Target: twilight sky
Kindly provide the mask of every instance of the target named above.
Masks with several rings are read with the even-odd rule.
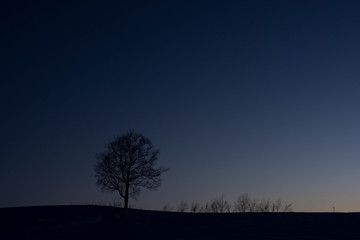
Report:
[[[103,151],[105,143],[133,128],[152,140],[155,146],[161,150],[159,164],[171,168],[159,190],[155,192],[144,190],[137,201],[130,201],[131,206],[148,209],[160,209],[167,203],[175,208],[181,200],[204,202],[224,194],[228,201],[233,202],[237,196],[245,192],[256,198],[282,199],[293,203],[295,211],[332,211],[333,206],[339,211],[360,211],[360,1],[252,1],[88,1],[81,3],[58,1],[1,3],[0,73],[1,129],[0,207],[32,205],[110,203],[118,195],[102,193],[95,183],[94,170],[96,153]]]

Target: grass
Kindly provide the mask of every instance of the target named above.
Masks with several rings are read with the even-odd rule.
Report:
[[[79,206],[46,206],[32,207],[0,208],[0,219],[1,233],[13,239],[104,239],[110,238],[119,239],[303,239],[360,239],[360,213],[187,213],[154,211],[130,209],[126,210],[113,207],[86,205]]]

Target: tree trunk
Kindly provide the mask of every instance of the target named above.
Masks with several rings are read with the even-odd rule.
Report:
[[[124,203],[124,209],[128,209],[128,205],[129,193],[129,186],[126,186],[125,192]]]

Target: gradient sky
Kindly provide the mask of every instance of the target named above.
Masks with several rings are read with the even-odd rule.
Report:
[[[165,174],[161,188],[155,192],[144,190],[137,201],[131,201],[130,206],[148,209],[160,209],[167,203],[175,208],[181,200],[205,203],[223,194],[232,203],[240,193],[247,193],[256,198],[282,199],[294,204],[294,211],[332,211],[333,206],[339,211],[360,211],[360,1],[308,1],[293,1],[87,1],[83,3],[57,1],[1,3],[0,73],[1,129],[0,207],[31,205],[109,203],[119,196],[103,193],[95,184],[94,170],[96,153],[103,151],[105,143],[133,128],[152,140],[155,146],[161,150],[158,164],[171,168],[171,172]]]

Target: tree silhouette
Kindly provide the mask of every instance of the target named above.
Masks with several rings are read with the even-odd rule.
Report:
[[[188,209],[188,205],[185,201],[181,201],[179,204],[178,208],[178,212],[184,212]]]
[[[200,204],[197,202],[193,202],[191,205],[190,209],[192,213],[193,212],[194,213],[199,211],[200,209]]]
[[[101,187],[103,191],[113,192],[117,191],[124,202],[124,208],[128,208],[129,197],[135,198],[140,194],[141,188],[146,188],[156,190],[160,185],[162,180],[160,175],[169,169],[161,167],[155,169],[155,165],[158,159],[159,149],[154,149],[152,142],[148,139],[132,130],[128,133],[111,141],[105,146],[106,150],[101,153],[96,155],[97,162],[95,170],[97,181],[97,185]]]
[[[280,199],[276,200],[276,201],[272,203],[271,211],[274,212],[279,212],[282,205],[282,203],[281,199]]]
[[[231,207],[225,199],[224,195],[221,195],[218,199],[214,199],[210,204],[211,212],[215,213],[219,213],[230,212]]]
[[[251,200],[251,199],[247,193],[241,194],[243,195],[238,196],[236,203],[235,201],[234,210],[236,212],[245,212],[250,208]]]

